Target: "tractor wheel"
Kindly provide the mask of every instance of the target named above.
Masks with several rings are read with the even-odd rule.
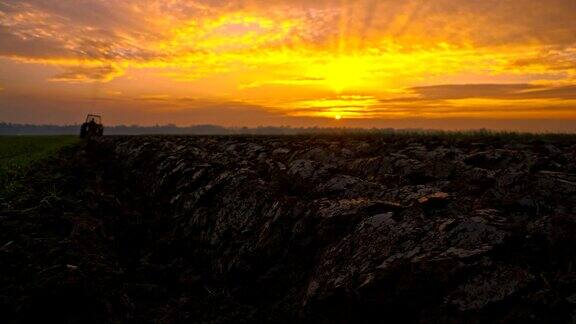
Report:
[[[83,123],[85,124],[82,124],[80,132],[80,138],[83,139],[87,137],[87,125],[88,127],[87,123]]]

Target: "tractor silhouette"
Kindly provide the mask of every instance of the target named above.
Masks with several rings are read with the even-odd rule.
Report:
[[[80,138],[85,139],[91,139],[103,136],[103,132],[104,128],[102,124],[102,120],[101,116],[97,115],[89,114],[86,119],[86,121],[82,124],[80,132]]]

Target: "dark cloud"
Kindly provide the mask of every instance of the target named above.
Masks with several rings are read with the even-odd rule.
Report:
[[[135,15],[133,11],[126,8],[127,2],[115,2],[99,0],[55,1],[25,0],[27,1],[0,2],[0,56],[13,57],[23,59],[42,59],[46,60],[61,59],[104,60],[148,60],[159,56],[140,46],[147,39],[154,39],[160,36],[160,32],[149,28],[142,16]]]
[[[51,81],[72,82],[92,82],[96,81],[101,82],[108,81],[118,76],[124,74],[122,70],[112,65],[106,65],[104,66],[99,66],[95,67],[89,66],[77,66],[67,67],[64,72],[57,75],[50,79]]]
[[[563,100],[576,99],[576,86],[549,87],[526,84],[465,84],[463,85],[440,85],[410,88],[410,90],[419,95],[419,99],[424,100],[439,100],[462,99],[475,98],[498,99],[559,99]]]
[[[36,38],[24,39],[15,35],[8,27],[0,25],[0,56],[25,58],[32,59],[55,58],[60,58],[73,57],[69,51],[65,49],[65,45],[57,39],[47,38]]]
[[[532,90],[533,86],[526,84],[469,84],[467,85],[440,85],[420,87],[415,87],[410,89],[424,99],[433,100],[459,99],[474,98],[497,98],[508,97],[520,91]]]
[[[564,48],[556,46],[554,47],[544,48],[534,55],[520,58],[511,62],[510,65],[511,68],[534,68],[545,67],[548,69],[558,71],[576,71],[576,43],[573,46]]]
[[[565,100],[576,99],[576,86],[572,85],[570,86],[556,87],[540,89],[520,94],[516,94],[517,97],[522,97],[528,99],[556,99]]]

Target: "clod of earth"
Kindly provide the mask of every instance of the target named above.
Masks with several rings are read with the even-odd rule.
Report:
[[[249,323],[254,322],[371,323],[388,322],[570,322],[576,318],[576,163],[576,141],[510,143],[506,139],[482,142],[481,149],[470,140],[435,137],[227,137],[146,136],[140,137],[107,137],[68,153],[49,169],[63,174],[59,200],[22,214],[12,213],[2,216],[0,306],[7,322],[39,319],[78,322]],[[35,195],[20,204],[23,209],[46,198]]]

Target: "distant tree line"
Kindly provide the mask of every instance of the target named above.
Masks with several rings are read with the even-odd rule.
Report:
[[[278,127],[257,127],[253,128],[245,127],[225,127],[214,125],[209,125],[179,126],[169,124],[165,125],[148,126],[132,125],[105,126],[105,135],[143,135],[147,134],[154,135],[224,135],[243,134],[266,135],[285,135],[308,134],[327,134],[348,133],[369,132],[373,131],[382,132],[394,132],[394,129],[376,129],[368,130],[364,129],[336,128],[306,127],[290,127],[286,126]],[[80,125],[45,125],[17,124],[0,122],[0,135],[74,135],[79,134]]]

